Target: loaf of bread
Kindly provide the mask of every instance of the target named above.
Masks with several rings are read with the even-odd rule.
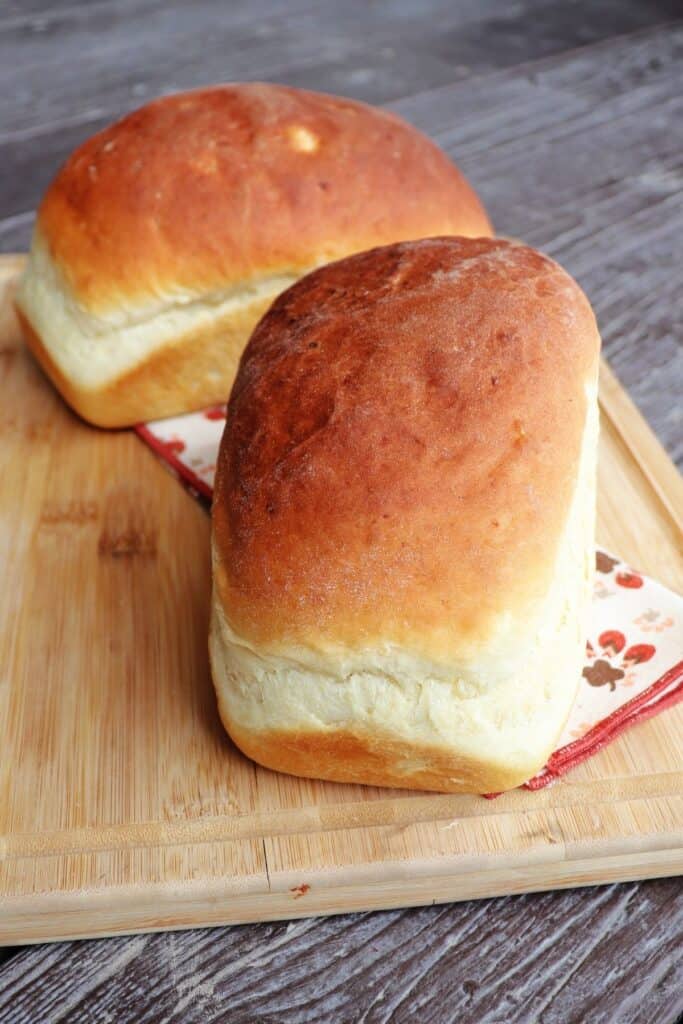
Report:
[[[438,233],[491,235],[491,228],[481,204],[461,173],[433,143],[395,115],[349,100],[268,84],[237,84],[170,96],[146,105],[87,141],[69,158],[49,188],[39,209],[29,263],[16,302],[28,344],[65,399],[86,419],[101,426],[122,426],[227,400],[240,355],[254,326],[276,295],[313,267],[371,246]]]
[[[593,561],[599,337],[591,307],[579,287],[557,264],[530,248],[501,240],[434,238],[374,249],[318,269],[284,292],[261,321],[246,348],[231,396],[218,464],[213,514],[213,592],[210,652],[221,717],[236,745],[263,766],[298,775],[382,786],[478,793],[514,788],[540,769],[555,745],[576,694],[584,654],[586,613]]]

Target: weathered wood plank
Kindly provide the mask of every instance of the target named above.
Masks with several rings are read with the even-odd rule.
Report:
[[[139,19],[165,6],[171,6],[173,0],[166,4],[164,0],[4,0],[0,12],[0,31],[25,27],[35,31],[43,31],[55,23],[71,25],[81,22],[91,22],[99,17],[111,15],[117,21]],[[256,19],[275,12],[292,9],[294,0],[254,0],[249,6],[233,4],[220,6],[214,3],[214,14],[220,10],[225,21],[237,23]],[[202,13],[201,4],[203,0],[198,0],[197,8],[198,18],[202,19],[205,28],[211,23]]]
[[[1,43],[16,60],[0,68],[0,122],[7,129],[47,124],[46,112],[57,119],[81,109],[84,99],[113,111],[128,100],[129,85],[142,82],[150,93],[165,91],[178,78],[178,87],[229,77],[249,77],[310,64],[319,86],[334,68],[340,73],[355,53],[365,53],[367,64],[364,80],[349,67],[346,85],[359,88],[364,97],[384,56],[378,47],[397,45],[408,59],[412,51],[420,62],[420,88],[429,86],[432,63],[462,74],[473,68],[494,70],[651,25],[673,14],[673,5],[661,4],[655,14],[636,0],[605,0],[598,10],[586,0],[579,0],[560,13],[552,0],[526,0],[506,10],[495,0],[462,0],[456,5],[443,0],[389,0],[373,5],[351,0],[342,5],[329,2],[313,5],[305,0],[259,0],[248,5],[227,5],[217,0],[198,0],[190,6],[179,0],[128,0],[119,4],[78,4],[0,20]],[[13,92],[4,90],[9,81],[15,85]],[[77,58],[77,74],[69,58]]]
[[[680,973],[683,968],[683,889],[676,879],[655,882],[460,905],[233,928],[65,944],[24,951],[0,971],[0,1022],[15,1024],[89,1022],[206,1024],[228,1020],[231,1024],[329,1022],[392,1024],[456,1021],[465,1024],[542,1021],[546,1024],[632,1024],[643,1021],[672,1022],[683,1007]]]

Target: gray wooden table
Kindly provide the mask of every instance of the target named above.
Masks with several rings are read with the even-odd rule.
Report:
[[[559,259],[580,281],[596,308],[609,361],[678,463],[683,463],[683,356],[681,345],[683,238],[683,25],[679,0],[582,0],[560,3],[549,0],[387,0],[316,4],[309,0],[253,0],[248,4],[175,0],[0,0],[0,251],[27,248],[35,205],[58,164],[76,144],[120,113],[160,93],[225,79],[266,79],[342,93],[390,106],[433,136],[460,164],[485,200],[499,233],[523,238]],[[0,967],[0,1022],[268,1022],[559,1022],[672,1022],[683,1012],[683,886],[675,879],[420,909],[8,950]]]

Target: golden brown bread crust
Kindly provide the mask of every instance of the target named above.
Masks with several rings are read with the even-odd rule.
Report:
[[[230,390],[246,340],[271,301],[269,297],[215,320],[210,324],[184,334],[172,343],[154,352],[131,370],[100,387],[89,389],[78,386],[62,372],[31,323],[18,305],[15,309],[26,343],[45,372],[68,403],[84,420],[101,427],[114,428],[157,419],[224,401]]]
[[[241,728],[229,715],[223,705],[219,704],[221,719],[229,735],[242,752],[262,766],[296,776],[383,787],[428,791],[479,794],[499,792],[514,788],[526,782],[533,773],[533,768],[511,771],[484,760],[447,752],[443,748],[404,742],[382,732],[357,734],[345,730],[312,731],[301,730],[296,732],[272,730],[257,733]]]
[[[390,246],[351,257],[313,272],[280,296],[258,326],[244,353],[230,401],[218,463],[214,505],[217,595],[233,630],[250,643],[274,650],[300,645],[315,649],[392,645],[444,661],[472,657],[511,608],[524,608],[546,595],[576,480],[587,409],[586,386],[594,385],[600,344],[594,317],[582,290],[554,262],[529,248],[503,241],[438,238]]]
[[[84,308],[96,313],[173,294],[213,292],[279,271],[304,271],[314,264],[384,242],[439,233],[490,234],[490,225],[478,198],[458,170],[432,142],[394,115],[354,101],[275,85],[256,83],[219,86],[162,98],[146,105],[89,139],[68,159],[46,193],[38,213],[38,227],[74,296]]]

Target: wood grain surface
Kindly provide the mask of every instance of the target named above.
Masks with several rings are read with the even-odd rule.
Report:
[[[190,5],[132,0],[89,3],[7,0],[0,8],[0,244],[7,251],[25,248],[39,194],[68,150],[111,117],[157,93],[221,78],[265,77],[394,104],[459,157],[493,211],[499,229],[544,245],[578,275],[598,310],[608,355],[671,453],[682,460],[679,272],[683,221],[681,206],[680,25],[655,26],[681,14],[679,2],[529,3],[464,2],[452,5],[397,3],[325,5],[309,18],[311,3],[262,0],[243,6],[204,2]],[[536,1021],[673,1022],[681,1011],[683,912],[680,882],[668,880],[417,910],[36,948],[17,955],[0,968],[2,1021],[304,1021]]]

